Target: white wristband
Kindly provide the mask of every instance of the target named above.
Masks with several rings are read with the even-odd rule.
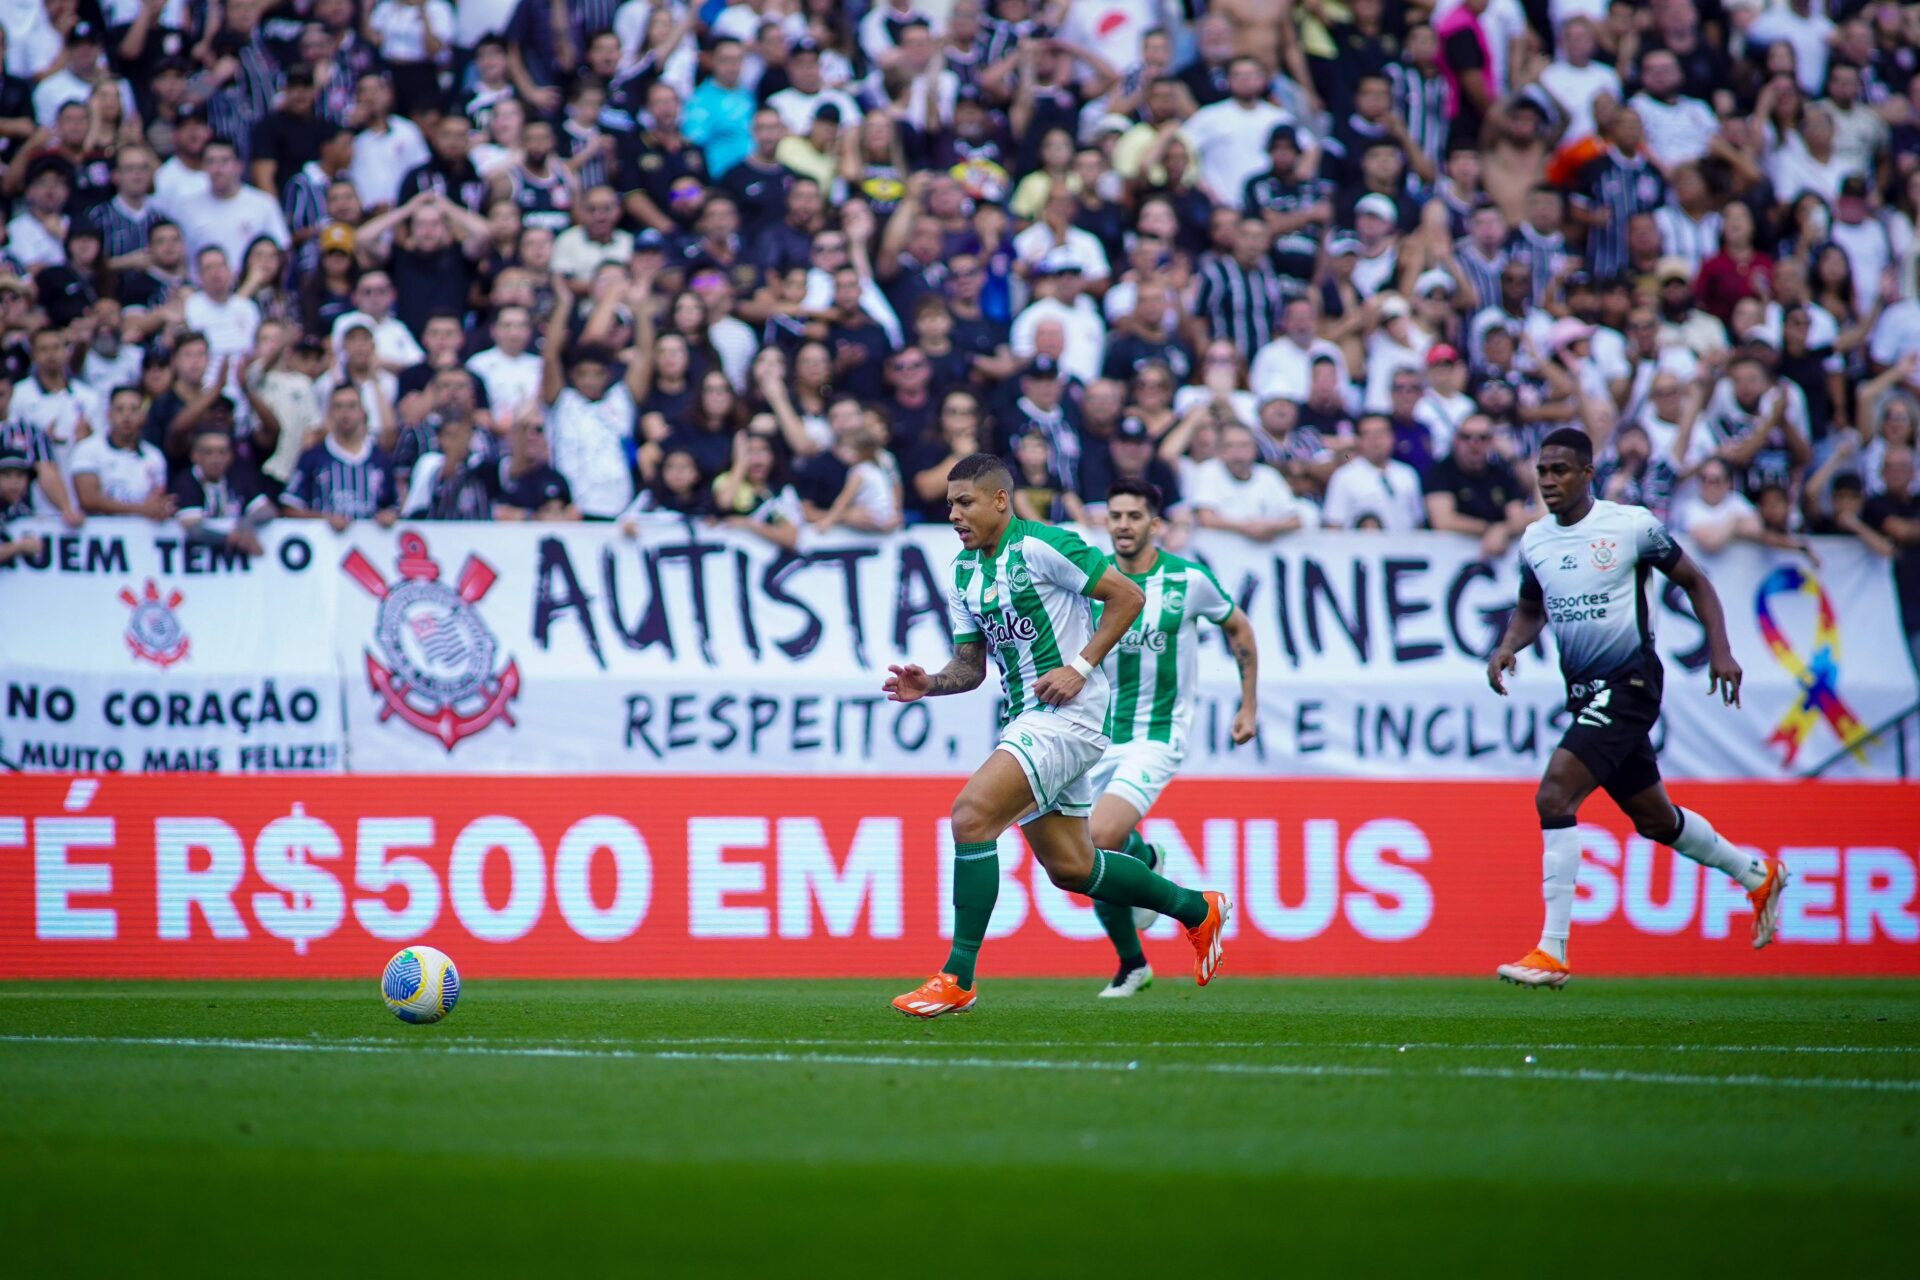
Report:
[[[1083,655],[1077,655],[1068,665],[1085,680],[1090,679],[1094,669],[1094,664],[1090,663]]]

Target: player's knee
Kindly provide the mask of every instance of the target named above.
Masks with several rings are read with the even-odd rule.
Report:
[[[1000,832],[994,829],[991,818],[984,806],[964,794],[955,801],[951,812],[952,838],[957,843],[981,843],[996,840]]]
[[[1541,782],[1536,792],[1535,802],[1537,815],[1543,823],[1572,817],[1576,807],[1572,789],[1549,778]]]
[[[1057,859],[1045,865],[1050,882],[1056,887],[1069,892],[1084,892],[1092,877],[1092,859],[1075,855]]]

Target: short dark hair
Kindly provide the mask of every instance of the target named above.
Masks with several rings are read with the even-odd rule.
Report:
[[[1593,445],[1590,436],[1582,428],[1562,427],[1551,432],[1542,441],[1540,447],[1542,451],[1550,447],[1565,448],[1572,452],[1583,465],[1590,465],[1593,458]]]
[[[947,477],[949,482],[968,482],[983,488],[1008,490],[1012,489],[1012,475],[1005,461],[995,455],[986,453],[976,453],[962,459],[951,468]]]
[[[1132,496],[1140,498],[1148,508],[1150,515],[1157,517],[1161,514],[1163,507],[1163,496],[1159,487],[1147,480],[1122,479],[1111,485],[1107,493],[1107,499],[1109,503],[1117,496]]]

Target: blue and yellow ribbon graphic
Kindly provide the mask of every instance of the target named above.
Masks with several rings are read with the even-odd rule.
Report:
[[[1802,700],[1786,714],[1767,743],[1784,747],[1782,766],[1790,766],[1822,717],[1829,723],[1843,745],[1864,761],[1868,731],[1838,694],[1840,636],[1833,604],[1817,579],[1793,564],[1776,567],[1762,582],[1756,594],[1755,607],[1758,626],[1775,659],[1801,684]],[[1812,657],[1806,660],[1796,651],[1769,608],[1774,595],[1805,594],[1816,602],[1816,622]]]

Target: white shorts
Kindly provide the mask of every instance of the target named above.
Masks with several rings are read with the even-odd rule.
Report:
[[[1143,816],[1150,811],[1167,785],[1174,779],[1184,756],[1170,744],[1143,739],[1134,739],[1111,745],[1092,772],[1091,777],[1096,797],[1111,792],[1132,806]]]
[[[1024,824],[1054,811],[1071,817],[1090,817],[1095,794],[1090,774],[1109,746],[1109,738],[1072,722],[1050,708],[1043,707],[1017,715],[1003,730],[996,750],[1007,752],[1020,765],[1027,778],[1037,808],[1020,821]]]

